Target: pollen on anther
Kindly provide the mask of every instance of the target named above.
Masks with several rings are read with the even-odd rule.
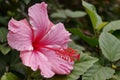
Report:
[[[80,58],[80,54],[75,53],[77,52],[77,51],[71,48],[67,48],[66,50],[65,48],[62,54],[66,55],[65,56],[70,58],[70,61],[77,60],[75,59],[79,60]]]

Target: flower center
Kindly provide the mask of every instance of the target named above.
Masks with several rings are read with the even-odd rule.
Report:
[[[55,51],[58,56],[59,54],[58,58],[59,57],[67,61],[71,61],[70,62],[75,60],[79,60],[80,58],[80,54],[75,53],[77,52],[77,51],[71,48],[63,49],[57,49],[46,47],[45,48]]]
[[[38,50],[39,51],[41,47],[44,47],[44,44],[36,42],[32,42],[34,43],[32,44],[34,48],[34,50]]]
[[[80,54],[76,54],[77,51],[71,48],[64,49],[60,48],[54,48],[48,47],[44,45],[41,44],[41,45],[37,43],[33,42],[34,51],[35,50],[40,50],[40,48],[47,48],[47,49],[55,51],[58,56],[59,57],[67,61],[72,61],[81,59],[80,58]]]
[[[62,52],[64,56],[64,54],[70,57],[71,61],[76,60],[76,59],[79,60],[80,58],[80,54],[75,53],[78,52],[72,48],[66,48],[68,49],[64,49]]]

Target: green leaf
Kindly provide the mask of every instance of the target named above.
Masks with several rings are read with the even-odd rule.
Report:
[[[68,28],[69,31],[74,34],[78,36],[88,43],[89,45],[94,46],[98,45],[98,41],[97,38],[93,37],[86,36],[86,35],[81,32],[79,28]]]
[[[86,15],[86,13],[82,11],[72,11],[68,9],[67,9],[63,12],[65,12],[66,16],[73,18],[75,18],[82,17]]]
[[[104,27],[106,27],[104,26],[108,24],[108,22],[103,22],[99,25],[98,26],[97,30],[99,31]]]
[[[113,79],[118,80],[120,80],[120,72],[116,72],[113,78]]]
[[[113,70],[113,69],[108,67],[104,67],[100,65],[95,65],[89,69],[83,76],[83,80],[104,80],[112,78],[112,77],[115,72],[115,70]]]
[[[70,80],[77,80],[80,76],[81,75],[85,73],[89,68],[93,66],[94,63],[98,61],[98,59],[87,55],[88,54],[80,54],[81,58],[80,56],[80,61],[76,62],[76,65],[75,63],[74,68],[70,75],[67,76],[67,79]]]
[[[6,65],[5,61],[3,59],[0,59],[0,76],[2,76],[4,74]],[[1,58],[1,55],[0,57]]]
[[[8,46],[4,45],[0,45],[0,51],[5,55],[10,52],[11,48]]]
[[[101,34],[99,38],[99,44],[103,54],[108,60],[113,61],[118,61],[116,60],[120,59],[120,40],[116,38],[116,37],[109,33],[105,32],[101,33]]]
[[[19,74],[20,77],[20,74],[22,79],[22,76],[26,76],[27,75],[25,70],[25,66],[23,65],[19,56],[19,52],[15,50],[11,50],[11,54],[10,58],[9,62],[10,60],[10,70],[15,72]]]
[[[22,79],[26,76],[26,72],[24,67],[25,67],[21,62],[19,55],[19,52],[15,50],[11,50],[11,52],[9,54],[5,55],[3,55],[0,51],[0,75],[1,77],[4,73],[5,72],[11,71],[15,73],[17,74],[15,75],[20,75],[18,76]]]
[[[86,11],[90,17],[94,30],[95,29],[99,28],[98,27],[98,24],[99,26],[102,22],[102,21],[101,17],[97,14],[96,9],[93,5],[82,0],[82,4],[86,10]]]
[[[52,14],[51,13],[51,17],[56,18],[62,18],[66,19],[67,17],[74,18],[82,17],[86,15],[86,13],[82,11],[72,11],[68,9],[64,10],[56,10],[58,11]]]
[[[118,30],[120,30],[120,20],[115,20],[117,21],[112,21],[104,27],[103,31],[106,32]]]
[[[0,28],[0,42],[4,42],[8,40],[6,38],[8,30],[5,28]]]
[[[10,65],[13,66],[21,62],[21,60],[19,56],[21,54],[19,52],[15,50],[11,50],[11,56]]]
[[[3,17],[5,16],[0,16],[0,24],[4,24],[2,25],[6,26],[8,22],[7,22],[9,18],[8,16]]]
[[[0,52],[0,77],[4,74],[5,70],[7,73],[8,69],[8,65],[10,61],[11,55],[10,54],[4,55]]]
[[[1,80],[19,80],[19,78],[17,76],[10,72],[7,73],[6,73],[2,76]]]
[[[56,18],[61,18],[66,19],[67,17],[64,12],[64,10],[57,10],[57,12],[51,14],[51,17]]]
[[[32,0],[23,0],[25,4],[30,4],[28,3]]]
[[[79,45],[75,44],[76,43],[72,41],[70,42],[69,43],[69,47],[73,47],[72,48],[77,50],[77,51],[81,52],[85,50],[85,48]]]
[[[33,72],[32,71],[31,77],[35,79],[39,80],[43,78],[40,74],[40,71],[38,70]]]

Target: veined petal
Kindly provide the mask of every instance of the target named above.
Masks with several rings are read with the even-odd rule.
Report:
[[[11,47],[20,51],[29,50],[33,50],[32,43],[32,39],[33,35],[31,34],[33,34],[31,29],[26,20],[27,19],[20,20],[22,21],[17,21],[13,19],[11,19],[8,24],[8,29],[10,30],[7,36],[8,42],[8,43]]]
[[[35,71],[35,70],[40,69],[41,73],[42,76],[48,78],[52,77],[55,73],[52,71],[50,63],[47,57],[47,55],[46,57],[43,53],[36,51],[23,51],[25,52],[21,52],[20,55],[21,58],[24,65],[31,67],[31,69]]]
[[[57,23],[59,24],[54,25],[49,31],[40,41],[40,43],[45,43],[47,45],[59,45],[64,48],[68,47],[67,46],[67,43],[71,40],[69,39],[70,37],[70,33],[67,31],[66,30],[64,27],[65,26],[61,23]]]
[[[20,57],[22,61],[23,64],[27,66],[31,67],[32,70],[36,71],[37,70],[39,66],[38,66],[36,57],[35,56],[37,55],[32,52],[34,51],[23,51],[21,52],[20,53]]]
[[[68,74],[69,74],[73,68],[73,66],[74,62],[72,61],[73,62],[67,61],[63,59],[53,51],[45,49],[44,49],[41,51],[45,53],[44,54],[48,57],[49,63],[51,64],[52,70],[55,72],[53,73],[59,74],[63,74],[61,75]]]
[[[30,19],[30,23],[32,26],[34,30],[35,40],[38,39],[36,40],[40,40],[47,32],[51,27],[53,25],[50,21],[48,17],[47,10],[47,4],[44,3],[46,2],[43,2],[39,4],[40,3],[38,3],[34,5],[29,8],[28,12]]]
[[[74,62],[70,62],[66,61],[61,58],[57,57],[54,56],[54,60],[52,57],[50,58],[52,66],[52,70],[57,74],[63,74],[61,75],[68,74],[72,71],[70,70],[73,70],[73,66]]]

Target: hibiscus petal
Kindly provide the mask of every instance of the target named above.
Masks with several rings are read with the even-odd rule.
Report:
[[[32,31],[26,20],[26,19],[19,21],[13,20],[15,19],[11,19],[8,24],[8,29],[10,30],[7,36],[8,42],[8,43],[11,47],[20,51],[29,50],[33,50],[32,43],[32,38],[33,34],[32,36]]]
[[[47,58],[43,53],[36,51],[23,51],[25,52],[21,52],[20,55],[21,58],[24,65],[31,67],[31,69],[35,71],[35,70],[40,69],[41,73],[41,75],[47,78],[48,78],[52,77],[55,73],[52,71],[50,63]]]
[[[42,49],[42,51],[47,57],[49,61],[49,63],[51,63],[52,70],[57,74],[63,74],[61,75],[68,74],[69,74],[73,68],[73,66],[74,62],[72,61],[73,62],[67,61],[61,58],[57,55],[56,55],[54,51],[49,50],[45,49]]]
[[[37,37],[37,41],[39,39],[40,40],[47,32],[53,24],[51,23],[48,17],[47,10],[47,4],[44,3],[46,2],[43,2],[39,4],[38,3],[34,5],[29,8],[28,12],[30,19],[30,23],[32,26],[34,30],[35,36],[35,40]]]
[[[75,64],[73,62],[69,62],[62,59],[63,58],[54,57],[54,60],[52,57],[50,58],[51,62],[53,71],[57,74],[69,74],[73,68],[73,64]]]
[[[20,53],[20,58],[22,59],[22,63],[27,66],[31,67],[32,70],[36,71],[38,68],[37,61],[35,57],[35,53],[34,55],[33,51],[23,51],[21,52]]]
[[[59,24],[54,25],[45,36],[41,39],[40,43],[45,43],[47,45],[60,45],[60,46],[65,48],[66,46],[67,48],[67,43],[70,41],[69,36],[70,38],[70,33],[67,31],[66,30],[64,27],[65,26],[61,23],[57,23]]]

